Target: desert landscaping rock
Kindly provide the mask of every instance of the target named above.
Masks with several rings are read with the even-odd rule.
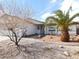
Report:
[[[74,43],[69,44],[71,43],[61,43],[63,42],[59,43],[56,42],[52,43],[48,43],[33,39],[29,38],[24,39],[26,38],[22,39],[23,40],[19,43],[20,45],[20,46],[18,49],[16,45],[15,47],[15,44],[9,40],[5,40],[1,42],[0,43],[0,59],[76,59],[74,58],[79,59],[79,45],[78,47],[79,44],[77,43],[72,44]],[[65,48],[60,48],[63,46]]]

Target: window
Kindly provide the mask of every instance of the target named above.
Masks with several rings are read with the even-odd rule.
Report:
[[[49,30],[50,34],[55,34],[55,27],[49,27]]]
[[[55,27],[49,27],[49,31],[55,31]]]

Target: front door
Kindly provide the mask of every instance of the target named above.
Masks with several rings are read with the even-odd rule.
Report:
[[[76,33],[78,36],[79,34],[79,28],[77,28]]]
[[[44,25],[38,25],[39,34],[42,35],[44,35]]]

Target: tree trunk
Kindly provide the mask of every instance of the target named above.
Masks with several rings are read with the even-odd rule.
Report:
[[[65,42],[69,42],[70,36],[68,30],[69,29],[65,29],[61,31],[61,41]]]
[[[15,42],[15,45],[18,46],[19,46],[18,42]]]

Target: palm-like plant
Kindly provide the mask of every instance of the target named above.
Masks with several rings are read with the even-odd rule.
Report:
[[[69,31],[68,33],[69,29],[69,26],[73,24],[72,20],[76,17],[79,16],[79,13],[77,13],[71,17],[70,16],[69,14],[71,9],[70,7],[69,10],[65,13],[60,10],[59,10],[55,12],[55,16],[51,16],[47,18],[45,23],[48,25],[49,25],[49,24],[53,26],[53,24],[57,25],[58,29],[59,27],[61,31],[61,40],[65,42],[68,42],[70,38]]]

